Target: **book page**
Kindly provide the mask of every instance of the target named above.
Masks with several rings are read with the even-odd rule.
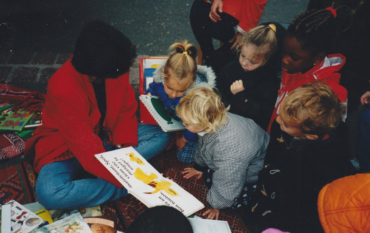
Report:
[[[115,177],[129,192],[133,189],[144,185],[160,177],[162,177],[160,173],[154,168],[132,147],[125,148],[94,155]]]
[[[193,232],[196,233],[231,233],[231,231],[229,225],[227,221],[214,220],[202,219],[190,219],[191,218],[188,219],[193,229]]]
[[[165,205],[175,208],[181,212],[186,216],[188,216],[205,207],[202,203],[191,194],[185,190],[175,182],[169,179],[163,177],[154,180],[146,185],[136,188],[131,191],[132,195],[133,195],[140,200],[149,207]]]
[[[159,125],[164,132],[168,132],[184,130],[185,128],[183,124],[182,123],[181,119],[176,116],[171,116],[166,110],[164,106],[162,101],[156,96],[141,95],[139,98]]]

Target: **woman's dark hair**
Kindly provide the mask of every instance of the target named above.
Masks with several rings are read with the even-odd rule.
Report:
[[[72,60],[73,65],[77,71],[83,74],[100,78],[115,78],[129,71],[130,66],[132,65],[136,56],[136,48],[132,43],[128,37],[127,37],[121,32],[112,26],[100,21],[92,21],[85,26],[76,42],[75,49]]]
[[[322,9],[318,10],[309,10],[299,15],[289,26],[287,30],[287,36],[294,37],[304,48],[308,50],[314,55],[315,55],[321,52],[326,52],[330,50],[332,46],[334,41],[342,30],[344,25],[349,23],[347,22],[352,20],[352,15],[348,12],[342,7],[340,7],[335,10]]]
[[[156,207],[150,208],[145,211],[136,218],[128,228],[127,233],[193,233],[192,227],[189,221],[182,213],[175,209],[171,207],[165,206],[158,206]]]

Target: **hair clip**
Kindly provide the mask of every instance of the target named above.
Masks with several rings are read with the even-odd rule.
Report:
[[[269,24],[268,26],[276,33],[276,26],[273,24]]]
[[[185,50],[183,53],[183,54],[187,55],[188,54]]]
[[[329,7],[325,9],[328,10],[333,14],[334,18],[338,17],[337,16],[336,10],[331,7]]]

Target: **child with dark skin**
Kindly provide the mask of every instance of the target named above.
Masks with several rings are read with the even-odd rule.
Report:
[[[279,114],[278,110],[281,103],[288,93],[302,85],[317,80],[321,80],[331,87],[343,104],[347,99],[347,90],[339,84],[340,78],[339,70],[344,66],[346,59],[343,55],[339,54],[328,55],[327,53],[339,33],[338,24],[338,11],[332,8],[325,9],[307,11],[298,16],[290,25],[287,30],[286,35],[283,42],[282,69],[281,85],[273,114],[270,120],[268,131],[269,131],[272,123]]]

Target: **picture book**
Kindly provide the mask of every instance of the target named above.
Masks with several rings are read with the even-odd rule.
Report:
[[[37,228],[41,224],[45,222],[38,216],[17,202],[13,200],[9,202],[8,203],[6,203],[11,205],[11,232],[14,233],[27,233]]]
[[[146,68],[148,69],[144,69],[144,87],[146,91],[149,87],[150,83],[154,82],[153,81],[153,76],[155,69],[156,68]]]
[[[200,219],[197,218],[195,219],[190,218],[188,219],[193,229],[193,232],[196,233],[231,233],[230,227],[227,221],[216,220]]]
[[[39,112],[35,112],[33,116],[32,116],[28,122],[24,127],[26,129],[30,129],[28,128],[34,129],[39,126],[42,125],[41,114],[41,112],[37,111]]]
[[[85,222],[80,213],[75,213],[65,218],[48,225],[46,225],[36,230],[32,231],[32,233],[64,233],[68,232],[79,233],[92,233],[87,223]]]
[[[176,208],[186,216],[188,216],[204,208],[204,205],[197,199],[173,181],[164,177],[153,167],[132,147],[130,147],[94,155],[116,178],[129,192],[147,206],[150,207],[165,205]]]
[[[11,107],[7,109],[6,109],[1,112],[0,121],[0,130],[1,130],[22,131],[25,126],[27,123],[32,117],[34,113],[31,113],[27,111],[19,110],[16,112],[12,112]]]
[[[45,222],[45,223],[49,224],[53,223],[53,221],[50,214],[48,210],[46,210],[44,206],[37,202],[32,203],[24,204],[23,206],[34,213],[38,216],[42,218]]]
[[[139,98],[164,132],[180,131],[181,130],[185,129],[184,125],[182,123],[181,119],[176,116],[172,116],[166,111],[162,101],[157,97],[155,96],[141,95]]]
[[[87,217],[83,219],[85,220],[85,221],[89,226],[90,228],[93,233],[115,233],[117,232],[116,228],[115,230],[116,224],[114,220],[104,217]]]
[[[61,219],[65,218],[71,215],[76,213],[80,213],[82,217],[95,217],[102,216],[101,208],[100,206],[96,206],[94,207],[90,207],[79,209],[70,210],[66,209],[50,210],[49,211],[50,214],[53,220],[53,221],[57,221]]]

